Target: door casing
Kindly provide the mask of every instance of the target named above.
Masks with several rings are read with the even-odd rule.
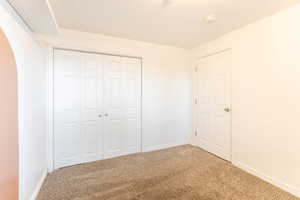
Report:
[[[195,146],[198,146],[198,144],[194,142],[196,138],[196,136],[198,129],[198,113],[197,115],[199,99],[198,83],[199,79],[198,74],[199,66],[203,59],[206,59],[210,57],[224,53],[226,53],[230,55],[232,49],[230,48],[225,48],[214,52],[208,53],[198,58],[197,59],[195,67],[194,65],[193,74],[193,133],[191,139],[191,144]],[[229,162],[232,162],[232,114],[233,110],[232,99],[232,69],[230,63],[228,67],[227,65],[227,69],[229,70],[229,82],[228,80],[229,88],[229,102],[228,106],[230,107],[230,118],[230,125],[229,123],[230,129],[230,135],[229,133],[230,139],[230,149]]]
[[[124,55],[120,54],[108,53],[91,50],[85,50],[73,48],[58,47],[50,45],[48,46],[47,69],[47,103],[46,101],[47,107],[47,164],[48,172],[53,172],[55,168],[55,162],[54,158],[55,154],[54,128],[54,51],[57,50],[73,51],[77,52],[94,54],[98,54],[102,55],[111,56],[123,57],[139,59],[141,60],[141,84],[140,115],[140,149],[143,153],[143,148],[142,115],[142,104],[143,94],[142,90],[143,82],[143,58],[138,56]]]

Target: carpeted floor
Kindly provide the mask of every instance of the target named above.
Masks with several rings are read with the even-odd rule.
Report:
[[[214,156],[198,148],[187,145],[164,150],[127,156],[74,166],[57,170],[48,176],[43,186],[37,199],[42,200],[128,200],[216,200],[299,200],[299,199],[233,166],[229,163]]]

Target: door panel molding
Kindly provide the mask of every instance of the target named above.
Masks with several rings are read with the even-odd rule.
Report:
[[[231,132],[231,112],[227,112],[227,108],[231,108],[231,69],[230,62],[224,62],[224,60],[230,59],[230,48],[229,48],[203,56],[198,60],[196,69],[193,76],[194,92],[194,97],[198,101],[194,105],[194,128],[197,133],[192,138],[193,144],[198,146],[226,160],[231,161],[232,152],[231,141],[232,137]]]
[[[55,169],[55,147],[54,124],[54,62],[54,55],[56,50],[67,51],[89,55],[109,56],[118,57],[125,59],[130,58],[138,60],[140,64],[140,73],[138,83],[139,81],[140,85],[137,89],[140,94],[140,97],[137,102],[139,108],[137,111],[133,109],[128,108],[128,115],[129,117],[128,122],[131,123],[135,120],[139,121],[138,122],[137,129],[139,134],[138,135],[137,147],[131,147],[135,145],[130,145],[125,154],[135,153],[136,149],[140,152],[142,151],[142,108],[141,110],[142,100],[142,58],[140,57],[121,55],[89,51],[85,51],[73,49],[57,48],[53,46],[49,46],[49,57],[47,76],[48,90],[47,94],[48,106],[48,120],[47,118],[48,126],[47,143],[48,167],[48,171],[51,172]],[[93,101],[88,101],[83,109],[87,110],[85,113],[86,125],[94,126],[91,119],[90,121],[90,116],[95,114],[93,110],[95,105]],[[84,73],[87,80],[86,79],[87,84],[94,84],[95,78],[93,74],[96,70],[92,67],[88,67]],[[104,144],[103,147],[99,147],[99,152],[101,151],[104,157]],[[98,91],[98,97],[103,96],[103,91]],[[138,118],[132,118],[131,116],[137,112]],[[92,156],[87,148],[87,152],[86,153],[87,157]],[[103,75],[103,71],[97,71],[98,75],[99,76]],[[98,113],[102,113],[103,118],[105,113],[103,109],[102,111],[98,111]],[[134,102],[134,99],[129,99],[129,102]],[[87,158],[86,160],[87,162],[92,159]],[[87,91],[87,93],[91,94],[91,91]],[[69,116],[74,116],[71,112]],[[87,99],[82,99],[83,102]],[[102,157],[98,158],[96,159],[102,159]],[[96,106],[99,107],[99,105]]]

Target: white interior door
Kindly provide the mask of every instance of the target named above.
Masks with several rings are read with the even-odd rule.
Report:
[[[112,56],[106,56],[104,59],[105,87],[104,92],[105,96],[104,101],[105,114],[104,129],[104,157],[107,158],[123,155],[139,152],[141,151],[140,134],[140,114],[141,84],[141,63],[139,59],[129,58],[123,58]]]
[[[79,145],[81,142],[81,89],[83,61],[83,56],[71,52],[55,51],[54,68],[54,106],[54,112],[55,152],[55,168],[76,164],[81,162],[81,146]]]
[[[103,155],[103,149],[102,145],[103,137],[103,127],[102,120],[98,114],[103,112],[103,96],[103,69],[101,61],[101,57],[91,54],[87,54],[69,51],[64,51],[56,50],[54,58],[54,111],[55,155],[55,168],[57,168],[101,159]]]
[[[82,150],[81,162],[88,162],[98,160],[103,158],[103,113],[103,60],[101,56],[94,54],[88,54],[80,54],[83,56],[84,60],[82,79],[81,90],[81,116],[82,132],[81,136],[82,138],[81,142]]]
[[[222,158],[230,161],[231,157],[231,113],[230,93],[231,71],[230,66],[224,65],[226,59],[228,59],[228,52],[224,52],[219,54],[205,58],[199,61],[199,64],[197,68],[196,83],[196,97],[197,101],[195,118],[196,116],[196,140],[198,145],[202,148]]]
[[[141,119],[140,109],[141,93],[141,63],[139,59],[100,55],[61,50],[55,50],[54,59],[54,118],[55,168],[58,168],[101,159],[111,157],[133,153],[140,152],[140,139],[141,131],[140,127]]]

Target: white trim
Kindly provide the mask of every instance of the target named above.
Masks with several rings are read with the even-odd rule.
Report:
[[[233,83],[232,85],[233,78],[232,74],[233,70],[232,65],[229,66],[230,71],[229,73],[230,79],[229,83],[230,91],[229,90],[230,94],[229,93],[230,97],[229,104],[230,110],[230,162],[232,162],[233,158],[233,127],[232,123],[234,108],[232,103]],[[228,49],[222,52],[227,52],[228,50],[228,54],[231,54],[232,52],[232,48],[226,48]],[[230,55],[229,56],[230,58]]]
[[[48,49],[48,53],[47,72],[47,164],[49,173],[53,172],[54,168],[54,132],[53,128],[54,124],[53,119],[54,115],[53,110],[53,87],[54,89],[53,77],[54,73],[53,68],[53,60],[54,56],[53,54],[54,48],[50,45]]]
[[[158,150],[165,149],[178,146],[190,144],[187,142],[179,142],[175,143],[175,142],[173,143],[164,144],[160,145],[156,145],[143,147],[142,151],[145,152],[149,152]]]
[[[48,8],[50,17],[52,18],[55,28],[56,32],[59,34],[60,34],[59,27],[59,26],[56,19],[53,9],[50,2],[48,1],[50,0],[45,0],[45,2]]]
[[[140,59],[142,62],[142,57],[132,56],[121,54],[115,54],[103,52],[97,51],[83,50],[68,48],[63,48],[54,46],[53,49],[56,50],[68,51],[75,52],[84,53],[93,54],[97,54],[109,56],[123,57],[130,58]]]
[[[37,185],[30,198],[30,200],[36,200],[36,199],[43,184],[46,178],[48,173],[47,170],[45,170],[42,175]]]
[[[249,166],[238,161],[233,160],[232,163],[233,165],[249,173],[260,178],[265,181],[270,183],[280,188],[285,191],[290,193],[298,197],[300,197],[300,190],[297,188],[288,184],[283,182],[283,181],[273,178]]]
[[[55,168],[54,147],[54,121],[54,109],[53,111],[54,103],[53,99],[54,97],[54,65],[53,67],[54,61],[54,50],[56,49],[60,50],[73,51],[83,52],[97,54],[105,55],[109,55],[121,57],[126,57],[140,59],[141,61],[141,89],[142,91],[143,71],[143,58],[129,55],[105,53],[97,51],[89,51],[73,48],[66,48],[56,47],[52,45],[49,45],[48,50],[47,75],[47,166],[49,173],[53,172]],[[143,152],[142,140],[143,136],[142,125],[142,92],[141,90],[140,109],[140,114],[139,127],[140,131],[139,140],[140,145],[139,146],[139,152]]]

